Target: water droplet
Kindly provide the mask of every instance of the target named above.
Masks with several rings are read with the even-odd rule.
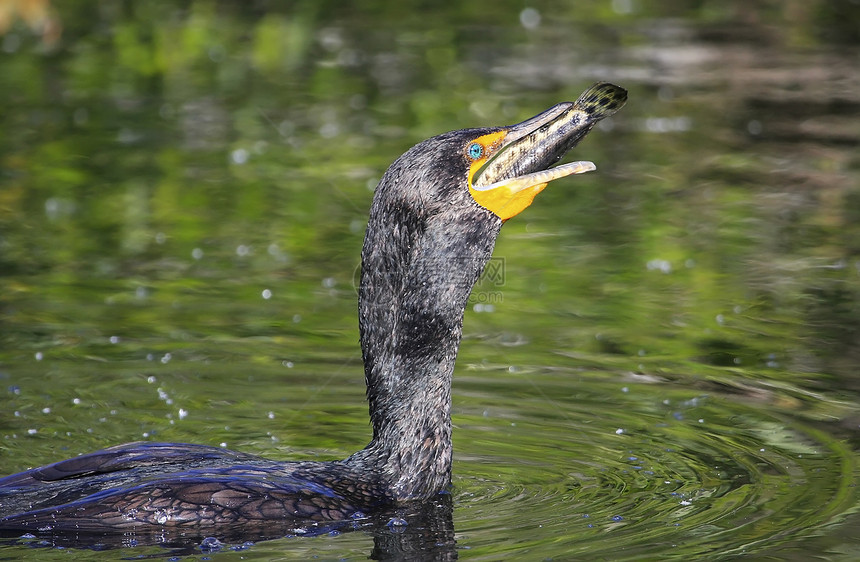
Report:
[[[632,0],[612,0],[611,5],[614,12],[618,14],[630,14],[633,10],[633,4]]]
[[[541,16],[538,10],[531,8],[526,8],[519,14],[519,19],[522,26],[527,29],[536,29],[541,24]]]
[[[231,161],[235,164],[242,165],[248,162],[249,156],[249,152],[243,148],[232,150],[231,155]]]
[[[223,547],[223,543],[215,537],[206,537],[201,541],[200,545],[200,549],[204,551],[220,550]]]
[[[762,133],[763,128],[761,122],[757,120],[750,120],[747,124],[747,128],[748,132],[752,135],[758,135]]]

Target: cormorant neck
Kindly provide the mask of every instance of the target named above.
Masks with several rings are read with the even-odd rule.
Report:
[[[378,468],[392,498],[398,500],[426,498],[450,485],[452,451],[451,430],[451,380],[462,331],[463,316],[469,295],[490,256],[502,221],[476,204],[440,212],[426,208],[419,191],[408,189],[389,178],[390,170],[377,189],[362,252],[362,273],[359,294],[360,333],[373,433],[372,443],[349,459]]]

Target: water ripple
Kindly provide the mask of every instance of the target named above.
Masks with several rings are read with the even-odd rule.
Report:
[[[633,385],[620,394],[608,384],[578,381],[576,391],[539,384],[545,391],[518,403],[517,416],[503,407],[476,418],[459,419],[459,438],[467,450],[457,457],[454,493],[459,544],[478,552],[492,541],[496,549],[525,556],[535,545],[527,537],[547,536],[547,529],[558,529],[557,540],[539,545],[542,555],[626,558],[661,554],[729,556],[770,549],[793,540],[801,530],[808,535],[811,528],[826,525],[851,509],[856,502],[857,465],[854,456],[841,442],[788,412],[767,408],[726,395],[687,395],[662,385]],[[512,536],[506,549],[497,544],[500,536]]]

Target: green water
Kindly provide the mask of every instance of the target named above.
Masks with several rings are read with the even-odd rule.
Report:
[[[354,280],[372,189],[389,163],[414,143],[448,129],[516,123],[602,79],[622,84],[630,93],[629,105],[587,138],[570,157],[595,161],[598,171],[554,182],[523,214],[506,223],[495,250],[494,272],[474,290],[454,381],[455,464],[447,540],[424,542],[420,530],[361,525],[356,531],[224,546],[217,559],[526,559],[810,559],[860,558],[860,453],[860,73],[856,3],[821,1],[787,5],[679,1],[657,7],[637,2],[509,3],[433,6],[415,2],[354,7],[318,0],[281,5],[195,2],[110,3],[58,2],[39,20],[16,20],[0,41],[0,475],[134,439],[216,444],[277,459],[340,458],[365,445],[370,437],[358,343]],[[0,558],[61,559],[69,552],[30,539],[0,543]],[[102,560],[175,552],[143,545],[110,552],[78,551],[75,556]]]

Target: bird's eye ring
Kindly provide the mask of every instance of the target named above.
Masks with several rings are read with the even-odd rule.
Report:
[[[474,160],[478,159],[482,156],[484,152],[484,148],[481,144],[477,143],[472,143],[467,150],[468,156]]]

